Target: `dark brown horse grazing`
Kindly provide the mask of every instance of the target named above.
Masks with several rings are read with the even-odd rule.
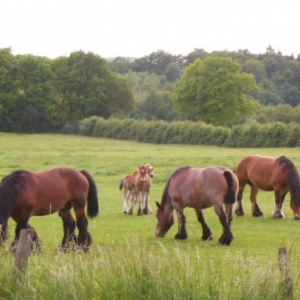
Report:
[[[158,208],[156,214],[158,221],[156,228],[156,235],[163,238],[174,222],[173,211],[176,210],[178,217],[178,232],[175,236],[175,239],[187,239],[186,224],[186,218],[183,212],[185,207],[189,207],[194,208],[198,219],[202,226],[202,240],[209,240],[213,237],[211,231],[206,223],[203,215],[202,210],[207,208],[213,206],[216,213],[223,227],[223,232],[219,240],[222,245],[229,245],[234,238],[231,231],[232,211],[233,205],[236,200],[238,189],[238,180],[233,172],[224,167],[208,167],[199,169],[188,167],[181,167],[171,176],[164,190],[161,203],[156,202]],[[224,211],[223,203],[225,207]]]
[[[241,160],[234,171],[238,177],[240,186],[239,188],[237,206],[235,212],[238,216],[244,216],[244,211],[242,205],[243,192],[246,185],[249,184],[251,189],[250,195],[252,215],[256,217],[259,216],[264,216],[257,203],[257,194],[259,189],[267,191],[274,191],[275,197],[275,210],[273,214],[273,218],[284,218],[284,215],[282,211],[283,202],[287,193],[290,192],[291,197],[290,206],[294,213],[295,219],[300,220],[300,181],[298,172],[293,162],[284,156],[274,157],[255,155],[248,156]]]
[[[91,236],[87,229],[88,223],[85,212],[85,207],[87,203],[87,214],[91,217],[96,217],[99,210],[97,192],[97,187],[91,175],[85,170],[79,171],[70,167],[60,167],[51,169],[47,171],[36,173],[23,170],[14,171],[9,175],[3,178],[0,187],[0,245],[7,239],[8,229],[8,220],[10,216],[17,224],[15,232],[15,240],[12,246],[15,246],[22,229],[31,228],[28,222],[31,216],[42,216],[54,213],[58,211],[63,221],[64,235],[62,242],[62,248],[67,247],[71,241],[76,243],[85,251],[89,251],[92,240]],[[72,216],[70,211],[73,206],[76,217],[76,223]],[[76,224],[79,231],[78,238],[76,237],[75,230]]]

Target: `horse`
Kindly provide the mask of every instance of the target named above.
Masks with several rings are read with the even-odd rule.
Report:
[[[275,209],[273,213],[273,218],[278,219],[284,218],[284,215],[282,211],[283,202],[287,193],[290,192],[290,206],[293,211],[296,220],[300,220],[300,181],[298,172],[293,162],[285,156],[276,157],[255,155],[250,155],[241,160],[234,171],[239,180],[239,187],[237,205],[235,212],[237,216],[244,216],[242,201],[244,189],[247,184],[249,185],[251,190],[250,195],[252,215],[256,217],[262,216],[264,215],[257,203],[257,198],[258,190],[270,191],[274,191],[275,197]]]
[[[17,224],[15,231],[15,238],[10,249],[14,251],[22,229],[32,228],[28,222],[31,216],[43,216],[58,212],[63,222],[64,234],[61,246],[62,250],[75,243],[80,248],[87,252],[89,251],[93,239],[88,231],[88,222],[85,211],[85,207],[87,203],[87,213],[89,217],[97,217],[99,210],[97,188],[94,180],[90,174],[85,170],[79,171],[70,167],[57,167],[46,171],[36,173],[25,170],[16,170],[2,179],[0,187],[0,245],[8,239],[8,220],[10,216]],[[76,216],[76,223],[72,216],[71,212],[72,206]],[[76,224],[79,232],[77,237],[75,233]],[[37,234],[36,241],[39,241]]]
[[[184,208],[189,207],[194,209],[196,213],[198,221],[202,226],[202,240],[212,240],[212,233],[204,218],[202,210],[213,206],[216,213],[223,227],[223,232],[218,241],[223,245],[230,245],[233,239],[233,235],[231,231],[232,213],[233,205],[236,201],[239,183],[235,174],[230,170],[224,167],[218,167],[214,166],[202,168],[193,168],[188,166],[177,169],[170,178],[167,183],[163,192],[161,203],[156,202],[157,208],[156,216],[158,220],[155,233],[159,237],[164,237],[174,223],[174,218],[173,213],[175,208],[178,218],[178,231],[175,236],[175,239],[186,239],[188,236],[186,229],[186,218],[184,214]]]
[[[137,198],[140,196],[138,191],[135,187],[139,181],[138,176],[144,182],[146,176],[144,171],[146,170],[146,172],[151,179],[154,178],[154,169],[151,164],[142,165],[138,166],[138,170],[133,173],[124,177],[121,181],[119,185],[119,189],[122,190],[123,188],[123,212],[126,214],[133,214],[133,209],[135,204],[139,201],[140,207],[138,213],[141,216],[143,211],[144,214],[152,213],[152,210],[150,206],[149,192],[146,198],[143,194],[143,199],[145,199],[145,203],[141,203]],[[128,209],[128,205],[129,199],[131,203],[129,211]],[[149,178],[147,178],[147,185],[149,185]],[[150,183],[151,186],[151,180]]]

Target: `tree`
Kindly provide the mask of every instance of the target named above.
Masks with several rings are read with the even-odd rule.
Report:
[[[117,73],[112,73],[105,80],[106,93],[107,97],[106,97],[105,101],[101,102],[97,108],[94,114],[97,115],[101,115],[101,112],[103,117],[107,117],[111,116],[118,117],[127,116],[134,108],[134,101],[132,89],[129,84],[129,83],[125,77]],[[107,111],[106,115],[103,115],[103,111]]]
[[[247,59],[242,65],[242,70],[247,73],[252,73],[255,77],[258,83],[264,79],[268,78],[268,76],[264,66],[259,60],[255,59]]]
[[[179,79],[181,77],[182,73],[181,69],[178,64],[173,62],[169,64],[166,70],[166,79],[169,81],[175,81]]]
[[[123,57],[116,57],[115,59],[110,62],[109,63],[109,67],[110,67],[112,71],[122,74],[123,74],[127,73],[130,69],[131,62],[130,59]]]
[[[144,72],[155,73],[158,75],[165,75],[167,67],[168,67],[170,63],[174,62],[178,64],[179,66],[182,62],[182,57],[180,56],[176,56],[166,52],[160,50],[155,52],[154,52],[147,56],[140,58],[136,60],[132,63],[132,70],[136,72]]]
[[[203,59],[209,55],[209,53],[205,51],[205,50],[201,48],[201,49],[196,48],[193,52],[189,53],[186,57],[186,65],[190,65],[192,63],[197,59],[199,59],[197,58]]]
[[[152,90],[146,100],[142,102],[137,104],[137,110],[133,112],[131,116],[138,119],[155,120],[164,120],[171,121],[176,119],[176,114],[174,110],[174,105],[172,101],[170,96],[170,92],[166,91],[156,91]]]
[[[241,73],[241,66],[230,58],[210,57],[203,60],[197,59],[194,63],[187,67],[179,85],[175,90],[172,97],[175,104],[175,108],[180,116],[185,118],[196,119],[217,125],[228,125],[233,124],[239,121],[244,117],[253,114],[260,105],[250,98],[249,94],[258,90],[253,74]]]

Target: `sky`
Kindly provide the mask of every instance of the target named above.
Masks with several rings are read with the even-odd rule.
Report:
[[[300,8],[297,4],[297,0],[186,0],[72,0],[0,0],[0,48],[11,48],[13,54],[29,54],[54,58],[61,56],[69,56],[72,52],[80,50],[97,54],[104,58],[123,57],[143,57],[160,50],[176,55],[187,55],[195,49],[203,49],[208,52],[225,50],[230,51],[247,50],[255,54],[265,53],[268,46],[272,46],[276,52],[280,51],[283,55],[300,54]]]

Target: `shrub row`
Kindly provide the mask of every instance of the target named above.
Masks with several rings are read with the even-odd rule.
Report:
[[[286,124],[279,122],[274,122],[266,124],[260,124],[255,122],[248,124],[234,126],[230,128],[206,124],[202,122],[182,121],[171,122],[161,121],[151,121],[128,119],[123,120],[119,119],[111,119],[107,120],[94,116],[83,120],[73,126],[69,125],[64,128],[63,133],[74,133],[87,136],[111,138],[123,140],[132,140],[142,142],[161,144],[177,144],[208,145],[226,147],[250,148],[263,147],[293,147],[300,146],[300,128],[299,124],[293,123]]]

